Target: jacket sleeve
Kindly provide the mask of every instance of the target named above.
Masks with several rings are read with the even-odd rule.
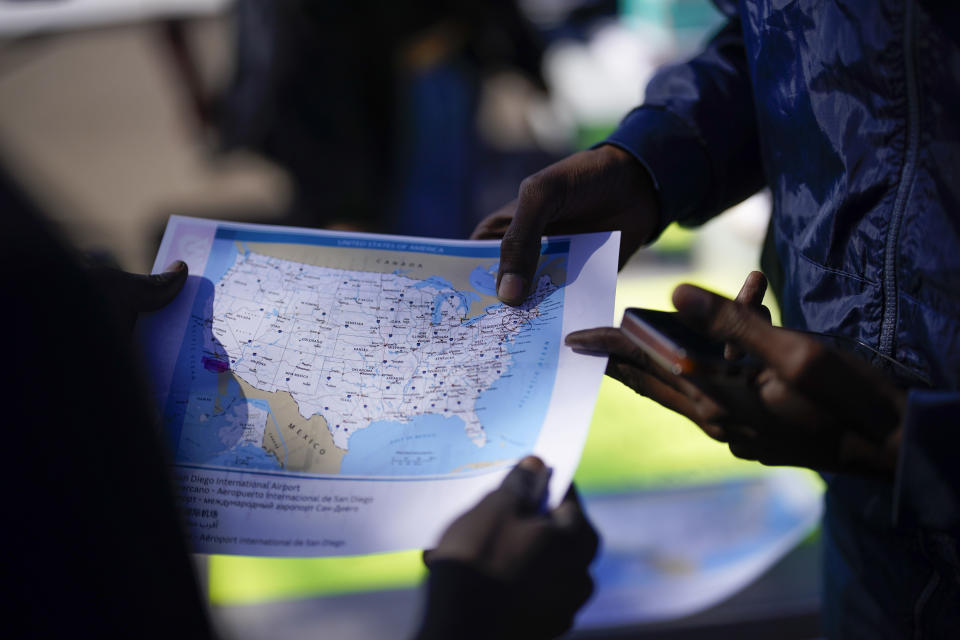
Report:
[[[627,115],[616,130],[602,144],[612,144],[630,153],[646,167],[658,189],[661,208],[660,232],[674,220],[687,226],[702,223],[759,190],[764,184],[758,141],[752,88],[740,19],[730,10],[731,19],[712,39],[701,53],[686,63],[660,69],[648,85],[644,104]]]
[[[914,390],[908,396],[895,488],[895,517],[897,522],[916,525],[932,532],[960,535],[960,430],[960,392]]]

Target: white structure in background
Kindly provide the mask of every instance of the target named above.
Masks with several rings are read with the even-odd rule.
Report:
[[[599,27],[587,42],[568,40],[556,43],[546,51],[544,59],[544,75],[551,92],[553,109],[580,127],[615,124],[630,110],[642,101],[644,88],[659,65],[669,58],[670,40],[666,33],[657,29],[638,31],[629,29],[620,22],[609,22]]]
[[[233,0],[63,0],[47,2],[0,2],[0,36],[17,36],[40,32],[96,27],[135,21],[182,16],[198,16],[219,14],[231,4]]]

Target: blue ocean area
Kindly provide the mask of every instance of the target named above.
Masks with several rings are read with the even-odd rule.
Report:
[[[234,264],[239,253],[237,243],[229,240],[215,239],[212,244],[210,253],[204,273],[204,277],[215,283],[222,279],[229,270]],[[243,244],[245,254],[249,253],[249,249]]]
[[[203,461],[207,465],[268,470],[278,470],[282,468],[277,459],[270,455],[261,447],[249,444],[231,449]]]
[[[205,462],[230,448],[239,441],[243,428],[236,424],[245,418],[247,412],[246,401],[238,384],[230,377],[225,394],[218,396],[218,374],[199,367],[194,367],[186,376],[194,378],[186,398],[185,414],[181,416],[177,431],[178,441],[173,443],[177,461],[194,462]],[[172,392],[169,404],[175,404],[181,394]]]
[[[495,262],[487,265],[480,265],[474,268],[469,277],[470,284],[474,289],[483,294],[491,296],[496,296],[496,278],[499,267],[499,262]]]
[[[468,440],[464,432],[464,423],[458,416],[448,417],[438,414],[419,415],[409,422],[379,421],[371,423],[367,428],[356,431],[349,439],[349,450],[342,460],[340,473],[347,475],[421,475],[442,474],[451,471],[443,461],[454,460],[465,463],[482,461],[481,451]]]

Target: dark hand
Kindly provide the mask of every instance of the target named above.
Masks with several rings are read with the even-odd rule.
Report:
[[[498,297],[507,304],[520,305],[528,294],[538,264],[542,235],[618,230],[622,232],[620,253],[622,265],[644,243],[650,240],[659,220],[659,210],[656,192],[648,172],[638,161],[621,149],[608,145],[576,153],[526,178],[520,185],[518,199],[483,220],[470,236],[475,239],[502,238],[500,264],[497,280]]]
[[[181,261],[176,261],[163,273],[152,275],[142,275],[129,273],[108,266],[93,266],[88,269],[88,275],[114,310],[122,324],[131,330],[139,313],[159,310],[171,302],[179,293],[185,284],[188,273],[187,265]]]
[[[771,325],[771,315],[770,311],[762,302],[767,289],[768,283],[764,274],[758,271],[751,271],[745,280],[735,300],[738,303],[758,312],[767,323]],[[736,343],[726,342],[723,356],[728,360],[738,360],[746,354]]]
[[[576,349],[607,353],[609,358],[606,374],[645,396],[674,411],[689,418],[711,437],[725,443],[728,439],[722,424],[727,410],[687,380],[664,369],[654,362],[617,328],[605,327],[574,332],[567,336],[566,344]],[[736,298],[737,302],[757,311],[766,322],[770,323],[770,311],[762,303],[767,286],[766,278],[758,270],[749,274]],[[725,358],[731,360],[740,359],[744,354],[738,345],[728,342],[725,346]]]
[[[509,637],[544,638],[555,637],[571,627],[575,613],[592,594],[592,581],[587,570],[598,547],[598,537],[582,511],[576,493],[572,487],[561,504],[551,512],[544,513],[539,510],[550,472],[538,458],[527,457],[506,477],[502,485],[450,525],[435,549],[424,552],[424,561],[430,569],[444,562],[461,563],[498,582],[507,593],[509,605],[505,611],[489,611],[488,616],[503,615],[499,627],[509,631]]]
[[[683,319],[709,336],[734,343],[766,364],[766,368],[755,378],[756,394],[767,412],[765,421],[748,425],[745,436],[735,443],[731,434],[731,448],[737,455],[770,464],[790,464],[822,470],[892,473],[896,465],[906,393],[864,361],[825,345],[808,334],[775,327],[746,307],[695,286],[682,284],[674,292],[673,301]]]
[[[733,301],[690,285],[682,285],[674,291],[674,302],[683,319],[703,333],[759,358],[766,366],[754,381],[753,393],[758,410],[740,414],[721,398],[710,396],[690,382],[657,366],[617,330],[603,329],[571,334],[566,342],[574,347],[611,353],[609,373],[638,391],[693,420],[711,437],[728,442],[734,455],[772,465],[804,466],[818,470],[892,472],[896,459],[905,394],[867,364],[824,345],[809,335],[770,326],[768,314],[757,313],[756,306]]]

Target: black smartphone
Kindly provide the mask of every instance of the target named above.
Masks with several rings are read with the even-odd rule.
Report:
[[[680,320],[677,313],[629,307],[625,312],[620,330],[654,362],[673,374],[685,378],[747,424],[767,420],[767,414],[753,383],[763,367],[760,361],[748,355],[735,360],[724,359],[724,343],[716,341],[689,327]]]
[[[622,332],[654,362],[673,374],[695,379],[735,380],[739,381],[750,380],[760,371],[760,365],[755,359],[748,357],[735,360],[724,359],[724,343],[713,340],[684,324],[676,313],[637,308],[628,308],[625,313],[620,327]]]

